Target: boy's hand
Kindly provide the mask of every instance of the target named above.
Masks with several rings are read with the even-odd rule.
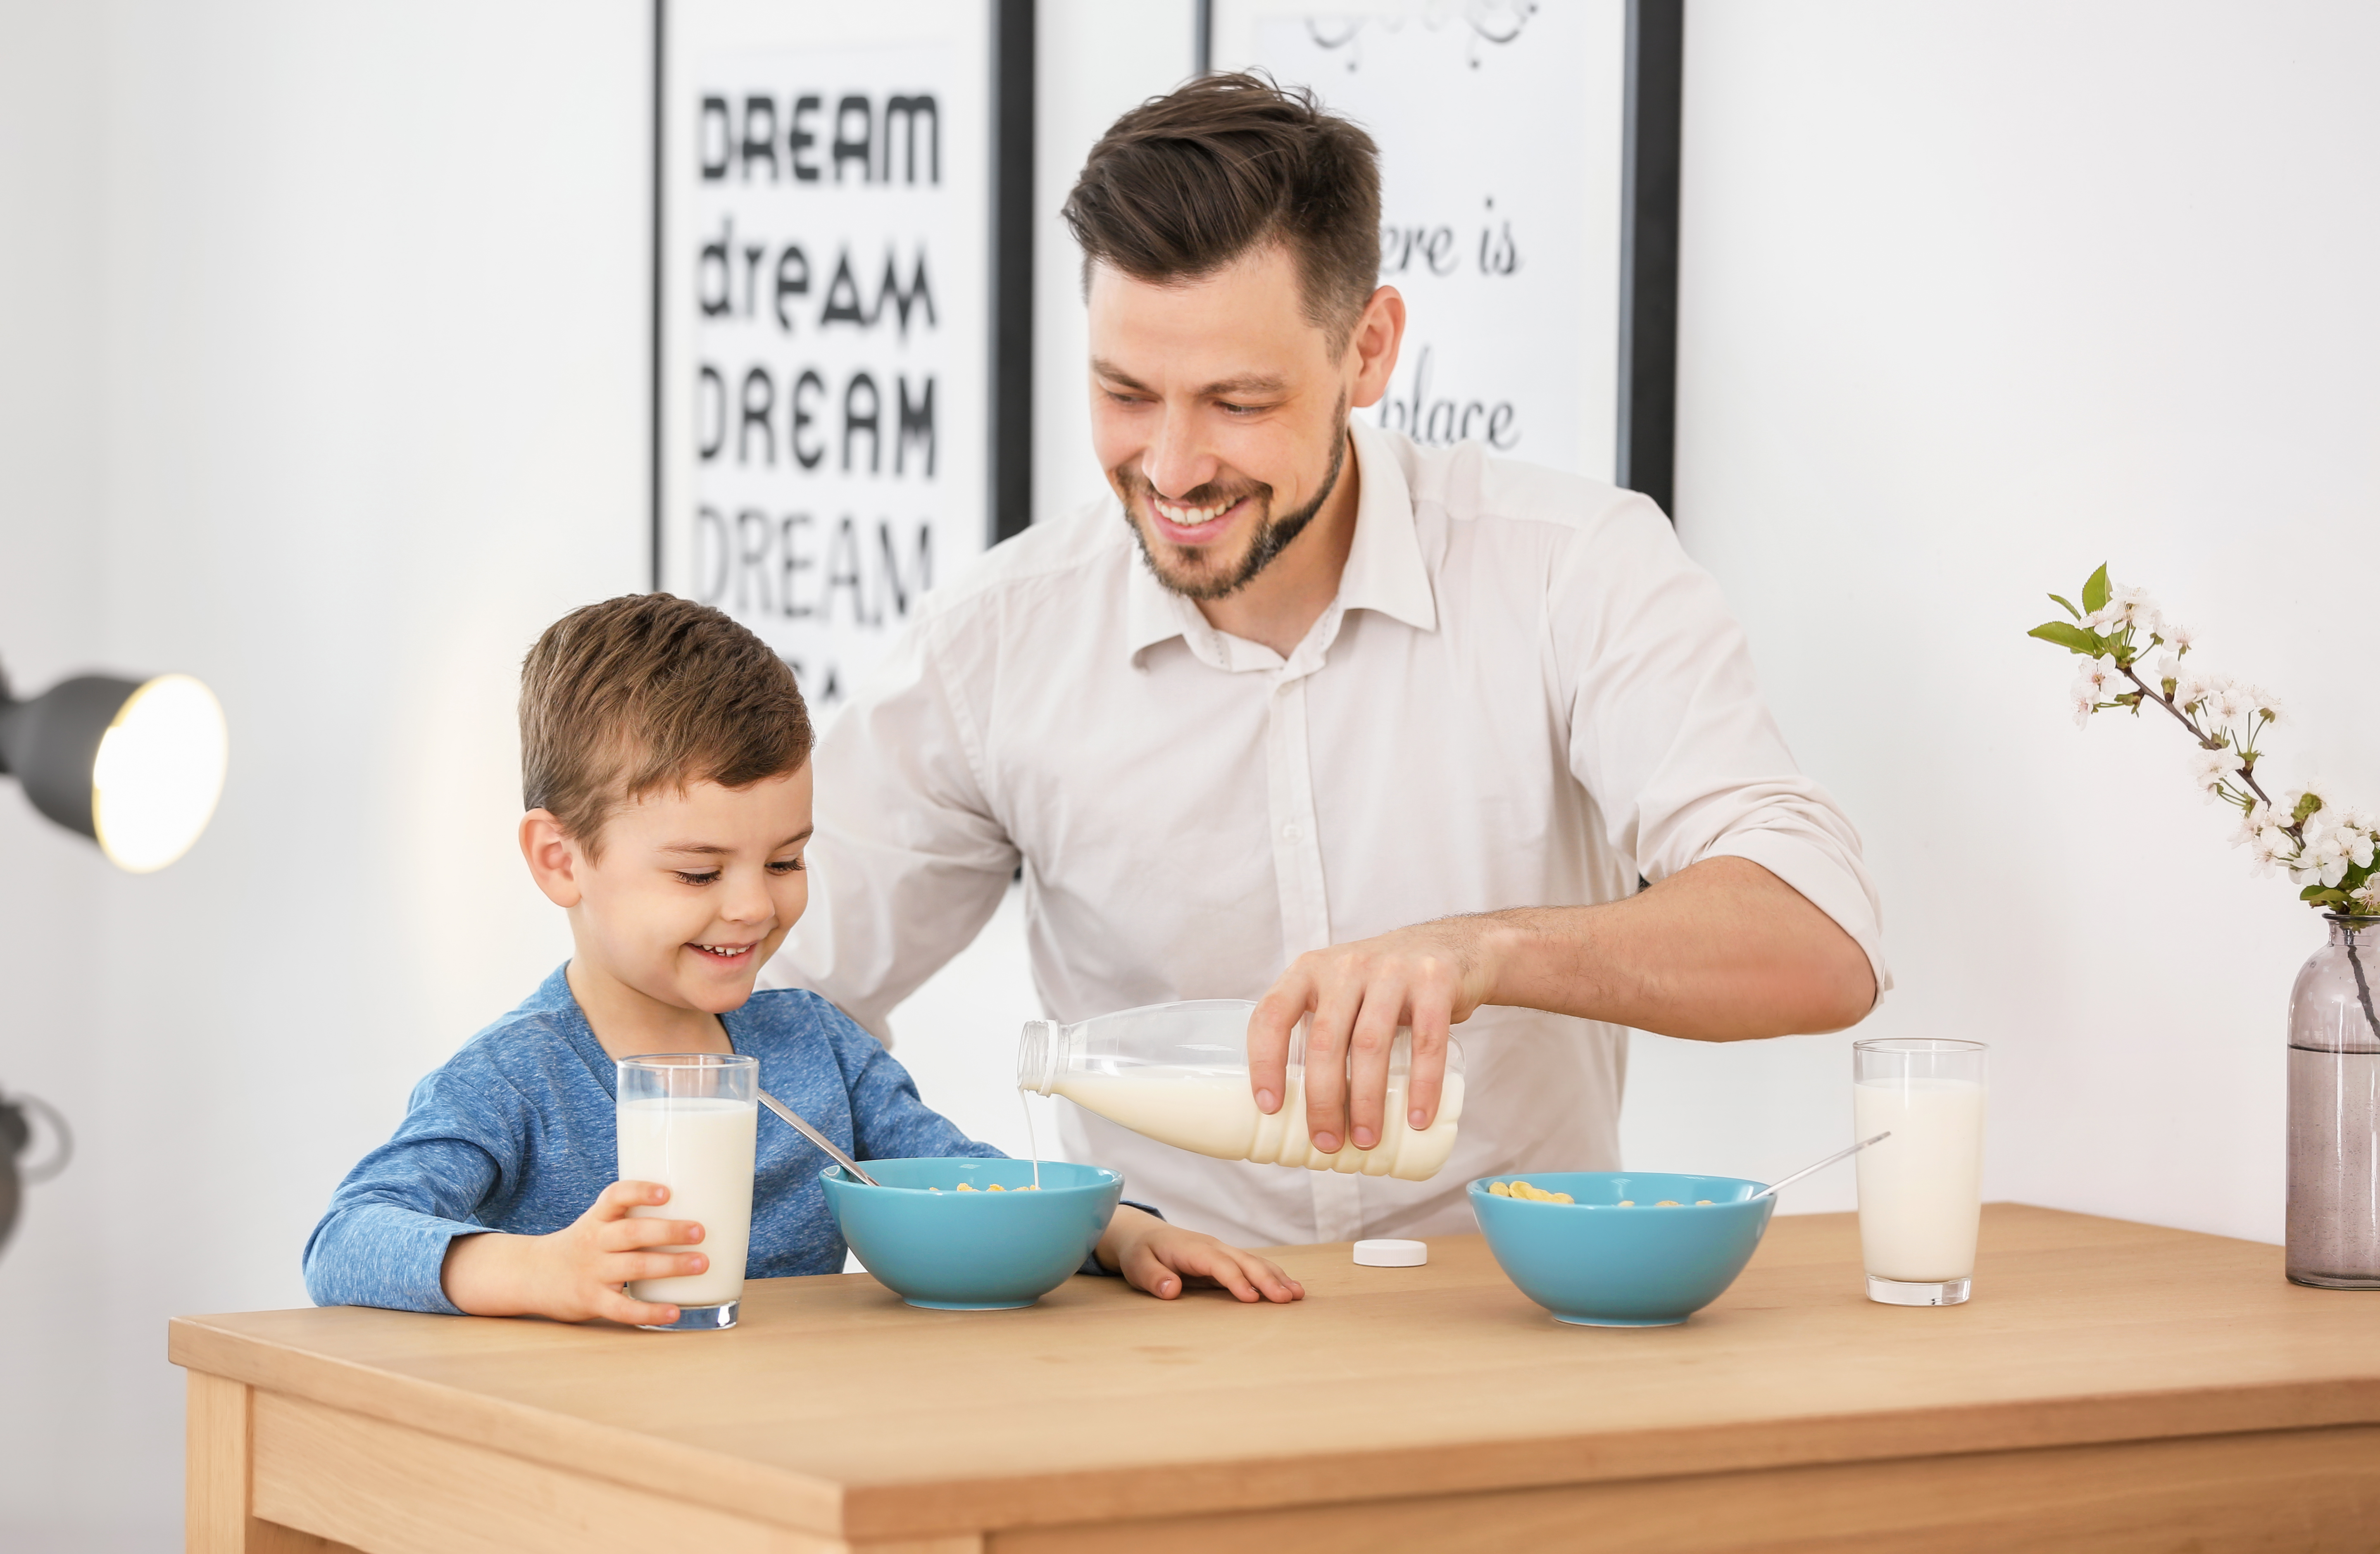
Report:
[[[1129,1283],[1162,1299],[1175,1299],[1189,1281],[1227,1289],[1242,1301],[1293,1302],[1303,1298],[1303,1287],[1269,1260],[1224,1243],[1212,1236],[1182,1229],[1128,1206],[1120,1206],[1096,1249],[1101,1264],[1120,1272]]]
[[[668,1324],[680,1317],[678,1306],[635,1300],[619,1288],[626,1281],[700,1273],[709,1266],[703,1253],[657,1253],[647,1248],[699,1243],[704,1232],[697,1221],[627,1217],[631,1208],[665,1203],[669,1190],[657,1184],[623,1180],[607,1186],[586,1212],[569,1227],[540,1237],[488,1232],[456,1238],[449,1244],[441,1280],[448,1299],[467,1313],[487,1316],[537,1315],[572,1323],[601,1317],[629,1325]]]

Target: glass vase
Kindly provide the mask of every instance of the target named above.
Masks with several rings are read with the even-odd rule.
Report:
[[[2375,1014],[2374,991],[2380,985],[2380,917],[2329,916],[2329,942],[2306,962],[2295,982],[2290,1005],[2289,1071],[2289,1173],[2286,1268],[2290,1281],[2338,1290],[2380,1290],[2380,1014]]]

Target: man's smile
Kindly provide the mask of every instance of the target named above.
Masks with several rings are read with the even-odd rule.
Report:
[[[1228,501],[1202,506],[1190,506],[1149,494],[1148,501],[1159,536],[1171,543],[1187,545],[1202,544],[1220,538],[1233,517],[1248,504],[1250,498],[1245,495]]]

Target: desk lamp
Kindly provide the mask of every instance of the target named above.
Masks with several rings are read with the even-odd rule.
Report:
[[[178,859],[204,831],[220,795],[225,771],[226,733],[221,707],[206,686],[186,674],[167,674],[140,682],[102,675],[70,677],[34,699],[16,701],[0,676],[0,771],[17,776],[35,808],[55,823],[95,840],[110,860],[129,873],[151,873]]]
[[[0,674],[0,772],[16,776],[35,808],[54,822],[93,839],[112,862],[130,873],[151,873],[176,860],[193,844],[212,816],[225,780],[227,743],[221,706],[206,686],[185,674],[166,674],[140,682],[96,674],[68,678],[33,699],[16,700]],[[0,1095],[0,1244],[12,1229],[19,1195],[18,1154],[29,1145],[33,1115],[46,1123],[55,1141],[51,1159],[40,1168],[22,1167],[24,1182],[43,1182],[62,1170],[72,1145],[62,1116],[32,1097]]]

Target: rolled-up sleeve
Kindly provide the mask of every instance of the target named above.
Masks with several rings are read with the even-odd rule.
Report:
[[[1687,558],[1670,526],[1649,502],[1630,496],[1571,536],[1552,558],[1547,612],[1552,650],[1568,680],[1569,767],[1597,802],[1609,842],[1646,880],[1658,881],[1709,856],[1738,856],[1764,867],[1826,913],[1859,944],[1871,962],[1879,996],[1892,985],[1881,941],[1880,905],[1855,827],[1825,789],[1801,773],[1759,692],[1746,639],[1713,577]]]

